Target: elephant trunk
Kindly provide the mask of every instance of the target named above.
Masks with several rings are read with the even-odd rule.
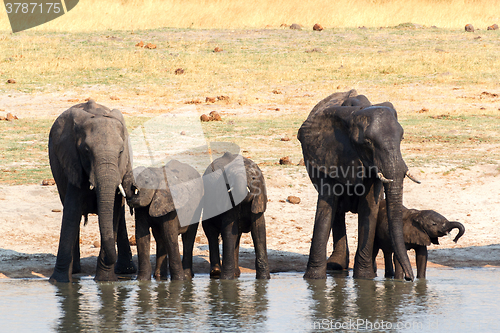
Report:
[[[461,223],[454,221],[455,222],[450,222],[450,229],[447,231],[450,231],[455,228],[456,228],[460,231],[459,232],[456,236],[453,241],[456,243],[463,235],[465,231],[465,227]]]
[[[400,263],[405,274],[405,279],[412,281],[414,277],[404,241],[403,228],[402,204],[403,200],[403,182],[407,168],[400,154],[397,156],[389,156],[391,157],[384,166],[384,175],[393,181],[383,183],[386,196],[386,203],[389,231],[394,252],[397,259]]]
[[[117,259],[117,255],[115,245],[115,234],[117,218],[114,216],[116,200],[121,199],[121,195],[117,199],[117,189],[121,181],[118,169],[116,165],[108,163],[101,163],[95,170],[95,186],[97,194],[97,201],[98,219],[101,237],[101,251],[98,262],[98,272],[103,271],[108,272],[113,270],[113,267]],[[96,279],[99,277],[96,274]]]

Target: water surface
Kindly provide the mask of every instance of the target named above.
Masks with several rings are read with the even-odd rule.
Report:
[[[302,279],[302,273],[289,273],[273,274],[270,281],[255,280],[254,274],[246,274],[234,281],[211,280],[207,275],[198,275],[191,281],[174,281],[150,282],[124,281],[109,283],[97,283],[88,277],[69,284],[52,285],[45,279],[0,279],[0,326],[4,332],[77,332],[100,331],[127,332],[181,332],[317,332],[326,331],[429,332],[441,331],[448,332],[500,331],[500,268],[481,268],[459,269],[429,268],[426,280],[418,280],[412,283],[378,278],[374,280],[356,280],[346,274],[330,274],[327,279],[311,281]]]

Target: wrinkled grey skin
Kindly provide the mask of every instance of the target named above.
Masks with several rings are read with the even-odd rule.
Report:
[[[215,160],[206,170],[203,177],[205,189],[204,206],[204,211],[209,211],[220,204],[230,192],[237,193],[244,193],[243,200],[232,208],[216,216],[203,220],[202,225],[209,243],[210,261],[210,274],[211,278],[232,279],[241,275],[238,263],[239,257],[239,245],[241,234],[251,232],[256,256],[255,262],[256,274],[256,279],[270,279],[270,274],[267,253],[265,220],[264,215],[267,204],[267,193],[263,175],[259,167],[252,160],[227,152],[223,156]],[[232,180],[233,187],[223,191],[224,193],[213,193],[216,182],[224,182],[223,175],[219,170],[224,170],[225,178]],[[223,251],[222,266],[221,263],[219,249],[219,235],[222,235]],[[237,158],[242,158],[244,167],[238,168],[231,164]]]
[[[72,273],[80,272],[79,231],[82,215],[86,218],[89,213],[97,213],[99,217],[99,225],[101,237],[101,245],[95,277],[95,281],[117,281],[116,273],[134,273],[136,269],[133,263],[125,224],[123,196],[118,192],[118,187],[127,171],[131,169],[128,135],[123,117],[119,110],[111,110],[90,100],[86,103],[76,105],[61,114],[54,123],[49,134],[49,156],[51,169],[64,207],[59,245],[55,269],[50,279],[51,282],[70,282]],[[118,246],[118,259],[115,247],[115,240]]]
[[[355,89],[347,92],[332,94],[317,104],[299,130],[298,137],[301,143],[304,159],[310,178],[318,192],[318,200],[313,235],[307,268],[304,278],[311,279],[325,279],[327,266],[326,247],[331,228],[334,239],[334,251],[328,261],[330,267],[347,269],[349,262],[345,222],[345,212],[358,213],[358,246],[355,258],[354,278],[374,278],[372,252],[379,204],[386,192],[390,232],[396,255],[402,264],[406,279],[413,280],[413,275],[404,243],[403,233],[402,210],[403,180],[408,169],[401,155],[400,144],[404,132],[397,120],[397,114],[392,104],[388,102],[372,106],[365,96],[357,95]],[[378,171],[382,173],[386,182],[377,176]]]
[[[190,279],[194,276],[192,268],[192,253],[202,210],[203,182],[199,173],[192,167],[176,160],[172,160],[162,168],[149,168],[139,167],[126,174],[123,182],[128,204],[135,211],[136,231],[136,238],[139,268],[137,278],[139,280],[150,280],[152,270],[150,260],[150,227],[157,243],[157,250],[156,267],[154,273],[155,279],[166,279],[168,275],[167,267],[170,267],[170,275],[172,280],[181,280]],[[183,248],[182,262],[179,251],[178,236],[182,234]],[[179,218],[181,212],[189,217],[189,221],[181,221],[187,225],[181,226]],[[174,193],[175,201],[172,194]]]
[[[414,249],[416,254],[417,278],[425,278],[428,254],[427,247],[431,244],[439,244],[438,238],[447,235],[452,229],[457,228],[459,232],[453,241],[457,242],[460,237],[464,234],[465,228],[461,223],[448,221],[445,217],[432,210],[422,210],[408,209],[403,206],[403,230],[406,248],[407,250]],[[403,272],[401,266],[397,260],[395,260],[396,271],[394,271],[392,258],[393,250],[390,239],[389,230],[387,219],[387,213],[385,200],[381,200],[377,221],[377,226],[375,238],[373,255],[374,261],[380,248],[383,251],[385,264],[385,277],[390,278],[403,279]]]

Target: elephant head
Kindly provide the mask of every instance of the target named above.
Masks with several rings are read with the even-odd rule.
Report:
[[[192,167],[176,160],[172,160],[161,168],[151,168],[140,167],[128,172],[124,178],[123,184],[129,206],[133,208],[149,207],[149,215],[153,217],[159,217],[175,211],[177,212],[181,225],[185,225],[200,222],[191,220],[194,216],[195,211],[203,196],[203,183],[200,174]]]
[[[98,214],[101,237],[101,255],[98,264],[98,272],[95,279],[101,279],[99,267],[107,271],[116,261],[115,236],[117,216],[117,205],[121,205],[123,201],[117,194],[126,171],[131,170],[131,164],[128,137],[124,119],[119,110],[113,110],[89,100],[88,102],[76,105],[66,111],[57,118],[51,129],[49,137],[49,154],[52,169],[63,205],[65,204],[66,194],[68,183],[84,195],[82,213],[84,215],[95,210]],[[96,205],[87,198],[97,198]]]
[[[331,188],[325,187],[321,180],[333,181],[347,187],[351,186],[356,194],[368,191],[366,187],[377,182],[382,182],[387,200],[387,208],[390,234],[396,256],[402,264],[407,279],[414,279],[404,242],[402,212],[403,179],[410,174],[401,154],[400,143],[403,137],[403,129],[398,122],[397,114],[392,104],[387,102],[382,104],[373,105],[362,95],[358,96],[355,90],[343,93],[335,93],[324,99],[315,106],[307,119],[299,130],[298,137],[301,142],[305,162],[310,176],[318,191],[320,196],[331,194]]]
[[[404,212],[405,228],[404,227],[405,242],[424,246],[428,246],[431,244],[439,244],[438,238],[447,235],[451,230],[456,229],[460,230],[453,241],[456,242],[462,237],[465,231],[465,227],[460,223],[455,221],[451,222],[447,220],[444,216],[432,210],[421,210],[409,209]]]

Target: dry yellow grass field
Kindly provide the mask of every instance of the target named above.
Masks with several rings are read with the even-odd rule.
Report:
[[[211,28],[222,29],[278,27],[282,24],[297,23],[310,28],[316,23],[320,23],[326,28],[366,26],[370,27],[393,26],[408,22],[429,26],[452,29],[462,28],[468,23],[482,29],[500,20],[500,8],[497,1],[483,0],[340,0],[336,1],[324,0],[311,1],[291,0],[257,0],[252,2],[241,0],[117,0],[102,1],[96,0],[81,1],[74,9],[62,17],[36,28],[38,30],[67,31],[134,30],[168,27],[179,28]],[[9,23],[5,11],[0,11],[0,30],[9,30]]]

